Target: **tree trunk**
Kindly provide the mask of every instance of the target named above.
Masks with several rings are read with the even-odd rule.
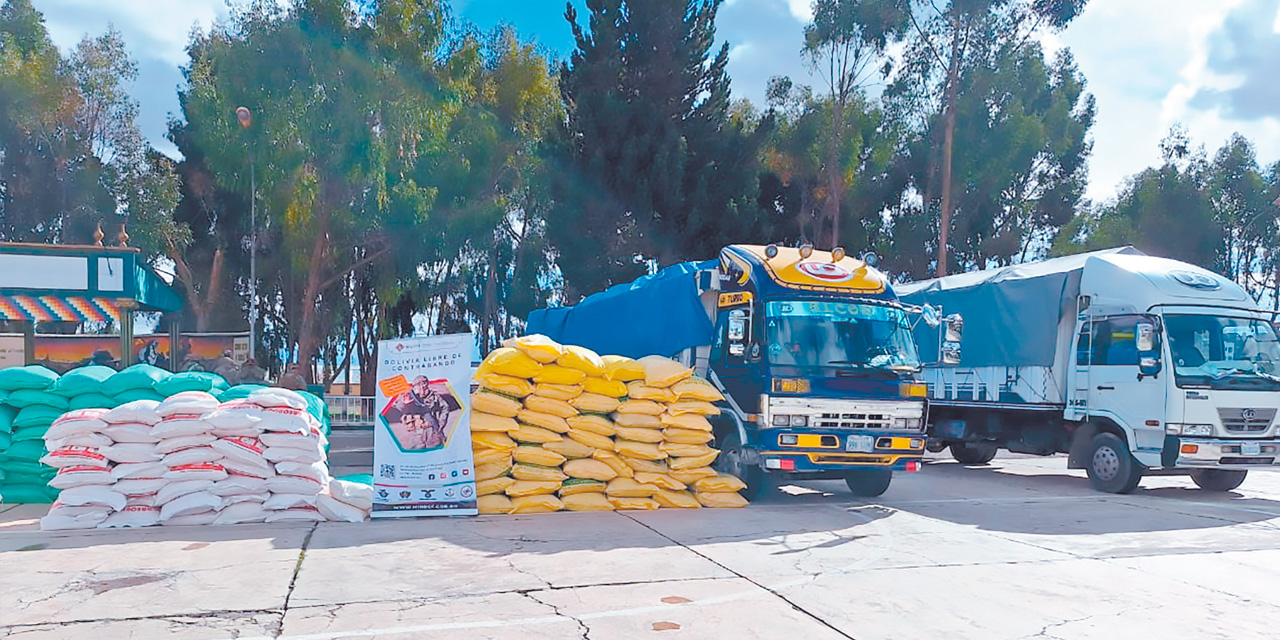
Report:
[[[828,182],[827,215],[831,221],[831,234],[828,249],[839,246],[840,209],[844,185],[842,168],[839,164],[839,149],[842,143],[843,125],[844,95],[837,96],[833,106],[832,133],[828,140],[827,176]]]
[[[319,329],[318,307],[321,285],[324,280],[324,258],[328,248],[328,234],[330,218],[328,203],[321,203],[319,207],[319,216],[317,220],[317,232],[311,253],[307,277],[302,298],[301,320],[298,333],[298,346],[297,363],[303,370],[303,374],[308,384],[314,381],[312,361],[320,342]]]
[[[494,320],[496,316],[496,275],[498,258],[497,253],[497,234],[496,231],[493,235],[490,251],[488,268],[482,303],[483,314],[481,326],[481,333],[480,348],[483,353],[487,353],[492,349],[493,338]]]
[[[948,244],[949,229],[952,212],[952,165],[954,134],[956,117],[955,113],[959,67],[960,32],[957,18],[954,25],[955,29],[943,98],[944,133],[941,170],[942,175],[938,259],[936,277],[947,276]]]

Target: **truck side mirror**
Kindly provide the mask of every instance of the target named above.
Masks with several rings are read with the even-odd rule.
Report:
[[[949,365],[958,365],[961,361],[961,344],[963,333],[963,317],[958,314],[951,314],[944,319],[945,328],[943,342],[940,349],[940,353],[943,363]]]
[[[925,304],[921,310],[921,316],[926,325],[932,328],[937,328],[941,323],[939,312],[936,308],[929,304]]]
[[[1148,323],[1138,323],[1135,327],[1135,345],[1138,352],[1151,352],[1155,351],[1155,325]]]
[[[1135,325],[1135,347],[1139,354],[1139,380],[1146,376],[1157,377],[1162,367],[1158,349],[1156,325],[1151,322],[1140,322]]]

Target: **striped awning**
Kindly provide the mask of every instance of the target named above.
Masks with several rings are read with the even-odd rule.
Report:
[[[119,311],[111,298],[95,297],[45,295],[39,296],[14,294],[0,296],[0,319],[12,321],[59,321],[96,322],[119,321]]]

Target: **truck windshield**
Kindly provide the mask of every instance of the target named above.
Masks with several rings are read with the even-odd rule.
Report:
[[[914,370],[920,367],[919,359],[906,314],[900,309],[880,305],[838,302],[769,302],[766,306],[766,327],[769,362],[774,365],[802,367],[873,368],[897,370]]]
[[[1207,388],[1235,390],[1280,390],[1280,343],[1272,326],[1263,320],[1240,317],[1201,315],[1166,315],[1165,323],[1176,382],[1179,387]]]

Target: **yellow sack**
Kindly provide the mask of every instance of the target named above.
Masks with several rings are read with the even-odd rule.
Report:
[[[662,474],[668,474],[670,470],[665,461],[654,461],[620,456],[623,462],[636,473],[643,472]]]
[[[602,358],[592,350],[578,346],[568,345],[564,347],[564,352],[556,362],[562,366],[581,371],[589,376],[604,376],[606,366]]]
[[[639,442],[624,440],[616,440],[614,444],[614,450],[622,456],[647,460],[659,460],[667,458],[667,454],[658,449],[656,444]]]
[[[514,417],[523,405],[518,401],[499,394],[481,390],[471,395],[471,410],[502,417]]]
[[[477,465],[475,469],[475,477],[477,481],[490,479],[506,475],[513,467],[508,463],[496,462]]]
[[[492,372],[477,374],[476,380],[481,388],[497,392],[508,396],[521,398],[533,392],[534,387],[528,380]]]
[[[597,493],[601,494],[605,492],[607,486],[605,482],[593,480],[571,478],[563,482],[558,494],[563,498],[567,496],[588,493]]]
[[[605,372],[604,377],[610,380],[626,382],[645,378],[645,369],[640,363],[633,359],[627,357],[614,355],[604,355],[601,360],[605,363]]]
[[[662,490],[652,497],[661,507],[672,508],[701,508],[701,503],[699,503],[695,496],[686,491],[672,491]]]
[[[526,410],[563,419],[571,416],[578,415],[578,411],[566,401],[540,396],[535,394],[525,398],[524,403]],[[523,421],[540,426],[546,426],[532,420],[526,419],[524,415],[520,415]],[[552,427],[546,427],[555,430],[558,430]]]
[[[546,336],[539,334],[517,337],[511,341],[504,342],[504,346],[509,345],[521,351],[537,362],[544,363],[550,363],[556,361],[564,351],[563,347]]]
[[[670,472],[671,477],[687,485],[692,485],[698,480],[704,478],[715,477],[718,473],[710,467],[697,467],[692,469],[675,470]]]
[[[691,369],[671,359],[660,356],[650,355],[637,360],[644,369],[645,374],[644,378],[647,385],[653,387],[666,388],[691,377],[694,373]]]
[[[519,427],[516,421],[510,417],[505,417],[479,412],[473,412],[470,417],[470,428],[472,432],[489,432],[504,433],[513,431]]]
[[[595,377],[588,377],[582,383],[585,391],[589,393],[593,393],[615,398],[620,398],[627,395],[628,389],[624,382]]]
[[[583,392],[583,385],[542,383],[538,383],[534,388],[532,395],[564,401],[570,400]]]
[[[713,508],[741,508],[748,506],[748,501],[736,492],[697,492],[695,497],[704,507]]]
[[[543,365],[543,368],[531,378],[538,383],[547,383],[567,385],[576,385],[581,383],[586,379],[586,374],[581,371],[554,364]]]
[[[664,438],[661,430],[656,429],[629,427],[619,424],[616,428],[616,436],[622,439],[646,443],[662,443]]]
[[[713,434],[709,431],[697,429],[688,429],[669,427],[662,430],[664,440],[668,442],[686,444],[704,444],[712,441],[714,438]]]
[[[561,435],[549,430],[539,427],[520,424],[516,431],[511,432],[510,436],[518,442],[544,444],[557,442],[563,439]],[[513,440],[511,449],[515,449],[515,443]]]
[[[670,464],[671,470],[680,470],[708,466],[715,460],[720,451],[712,449],[710,453],[699,456],[673,458]]]
[[[511,501],[504,495],[480,495],[477,499],[477,507],[479,514],[505,514],[509,513],[512,507]]]
[[[687,414],[710,415],[720,415],[721,411],[719,408],[709,402],[698,400],[681,400],[667,405],[667,411],[674,416]]]
[[[506,492],[507,496],[515,497],[536,495],[551,494],[559,490],[561,483],[557,481],[539,481],[517,480],[507,487]]]
[[[480,497],[492,494],[501,494],[517,480],[506,476],[499,477],[482,480],[477,481],[476,486],[477,493]]]
[[[562,417],[525,408],[521,410],[516,417],[518,421],[527,425],[538,427],[558,433],[568,433],[569,427]],[[531,399],[537,396],[530,396]]]
[[[541,446],[521,445],[514,450],[513,457],[516,462],[552,467],[558,466],[562,464],[566,461],[566,457],[558,453],[545,449]]]
[[[475,465],[502,463],[508,465],[512,464],[513,459],[510,451],[497,449],[483,448],[477,450],[473,450],[473,460]]]
[[[594,449],[612,450],[615,446],[613,439],[592,432],[579,429],[569,429],[569,438]]]
[[[635,472],[623,459],[611,451],[597,450],[592,454],[592,458],[601,462],[607,465],[616,473],[618,477],[633,477]]]
[[[683,483],[665,474],[637,471],[635,478],[637,482],[645,484],[651,484],[665,490],[678,491],[684,490],[688,487]]]
[[[613,411],[620,405],[620,401],[616,398],[611,397],[594,393],[584,393],[570,400],[568,403],[580,412],[602,414],[607,414]]]
[[[471,433],[473,447],[482,447],[507,451],[511,451],[516,447],[516,443],[507,434],[503,433],[484,431],[480,431]]]
[[[614,413],[612,417],[616,426],[621,427],[626,427],[650,429],[659,429],[663,426],[658,416],[646,414]]]
[[[562,497],[562,501],[565,509],[571,511],[613,511],[614,507],[604,494],[598,493],[581,493]]]
[[[566,418],[566,423],[573,429],[577,429],[594,433],[608,437],[615,435],[615,428],[613,422],[606,417],[595,415],[580,415]]]
[[[651,498],[643,497],[609,497],[609,502],[614,505],[616,510],[655,510],[660,507],[659,503]]]
[[[653,495],[661,489],[655,485],[649,484],[642,484],[631,478],[618,478],[609,482],[606,488],[606,494],[611,497],[648,497]]]
[[[553,481],[558,483],[568,478],[559,468],[527,464],[517,463],[511,468],[510,475],[518,480],[537,481]]]
[[[619,414],[644,414],[656,416],[664,412],[664,406],[651,400],[635,400],[629,399],[619,405],[616,411]]]
[[[703,456],[718,452],[715,450],[705,444],[686,444],[671,442],[664,442],[659,445],[659,449],[665,452],[672,457],[696,457]]]
[[[478,373],[495,373],[516,378],[531,378],[541,370],[542,365],[521,351],[507,346],[493,350],[485,359],[478,369]]]
[[[544,449],[558,453],[570,459],[576,459],[590,457],[596,449],[571,439],[566,438],[556,442],[548,442],[541,445]]]
[[[527,496],[512,498],[510,514],[529,513],[547,513],[559,511],[564,509],[564,503],[558,498],[553,495],[538,494],[540,495]]]
[[[697,430],[704,431],[709,433],[713,431],[713,427],[704,415],[692,413],[687,413],[679,415],[674,415],[668,412],[659,416],[660,423],[664,426],[672,427],[689,430]]]
[[[718,474],[714,476],[702,478],[693,483],[695,490],[699,492],[736,492],[746,489],[746,484],[740,479],[732,475],[726,474]]]
[[[674,402],[678,400],[678,396],[674,392],[669,389],[663,388],[651,387],[639,381],[628,384],[628,397],[634,399],[641,399],[652,400],[663,403]]]
[[[618,473],[605,463],[591,458],[584,458],[566,462],[563,467],[564,473],[572,478],[608,481],[618,477]]]
[[[672,386],[671,390],[682,400],[699,400],[713,402],[725,400],[720,391],[707,381],[693,375],[687,380],[678,383]]]

